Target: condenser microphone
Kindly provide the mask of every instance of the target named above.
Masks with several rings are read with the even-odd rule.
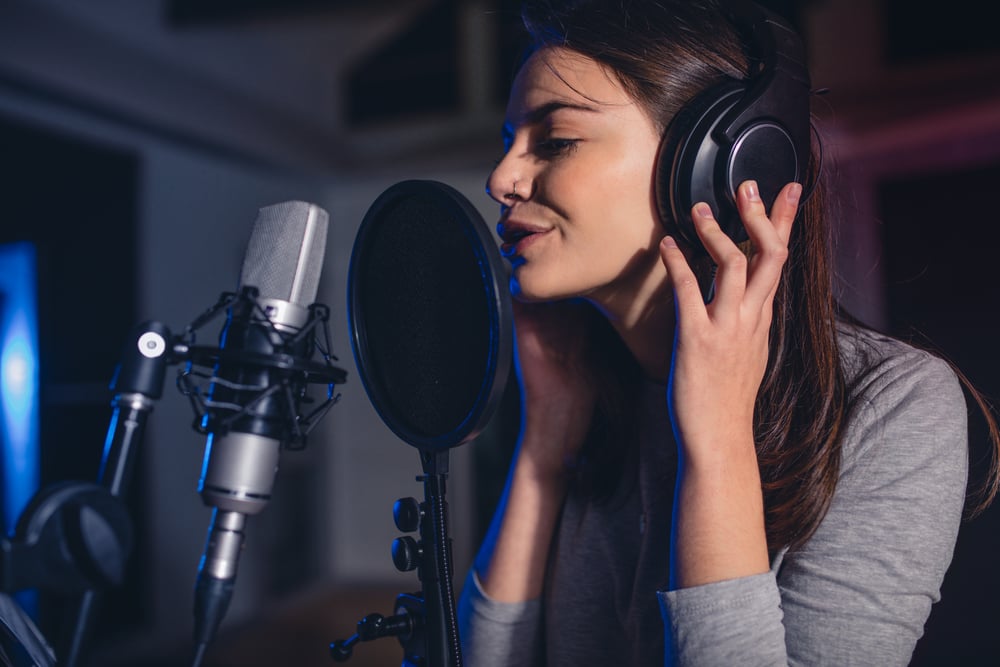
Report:
[[[256,515],[269,501],[282,442],[291,439],[294,417],[281,402],[286,398],[279,392],[256,398],[274,386],[271,360],[275,355],[290,352],[292,357],[308,358],[308,338],[302,338],[291,350],[284,350],[291,336],[302,330],[309,319],[309,306],[315,301],[325,252],[328,222],[327,212],[312,204],[294,201],[262,208],[254,225],[242,266],[239,289],[257,288],[256,298],[235,303],[220,337],[221,354],[208,403],[210,410],[203,418],[208,438],[199,490],[206,504],[227,511]],[[221,429],[219,415],[233,416],[232,423]],[[258,401],[249,411],[243,409],[248,399]]]
[[[208,435],[199,487],[203,502],[214,510],[195,590],[195,636],[197,665],[226,612],[235,581],[247,516],[260,512],[269,502],[282,448],[302,448],[313,416],[300,413],[303,405],[313,402],[305,395],[310,382],[328,383],[327,405],[333,402],[332,386],[344,380],[346,373],[329,365],[329,342],[316,339],[316,324],[327,322],[328,310],[315,303],[327,240],[328,215],[320,206],[300,201],[290,201],[262,208],[254,224],[242,268],[237,293],[224,294],[220,302],[226,308],[227,319],[220,335],[218,348],[204,348],[191,354],[196,359],[213,361],[206,392],[187,387],[197,411],[195,428]],[[315,350],[323,350],[327,365],[310,360]]]

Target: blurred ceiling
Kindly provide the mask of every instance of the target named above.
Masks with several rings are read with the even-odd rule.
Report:
[[[271,161],[305,167],[346,168],[413,152],[426,144],[452,143],[457,147],[469,133],[480,135],[488,121],[495,136],[497,119],[484,120],[495,96],[493,60],[485,55],[496,43],[493,1],[437,2],[430,0],[147,0],[12,0],[0,6],[0,83],[142,128]],[[350,106],[366,98],[356,82],[368,83],[367,95],[379,95],[389,113],[369,115],[375,122],[347,124],[366,115]],[[411,108],[403,128],[391,111],[405,94]]]
[[[0,4],[0,86],[162,136],[254,160],[309,169],[377,169],[381,164],[471,159],[480,165],[496,151],[502,104],[513,60],[518,0],[85,0],[6,0]],[[901,120],[927,126],[957,107],[974,110],[980,128],[1000,106],[1000,39],[985,16],[989,5],[971,0],[952,0],[947,10],[899,0],[761,0],[796,23],[806,33],[815,85],[834,88],[829,101],[838,126],[867,133],[856,149],[871,145],[870,136]]]

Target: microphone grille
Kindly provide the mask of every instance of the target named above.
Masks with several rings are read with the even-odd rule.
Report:
[[[240,286],[251,285],[257,287],[261,298],[279,299],[306,307],[315,301],[324,260],[329,216],[326,211],[314,204],[301,201],[288,201],[261,208],[255,221],[245,256],[240,279]]]

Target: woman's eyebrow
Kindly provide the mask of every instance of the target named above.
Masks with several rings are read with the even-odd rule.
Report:
[[[534,124],[540,122],[553,113],[560,110],[567,109],[589,112],[598,112],[596,107],[583,104],[560,100],[554,100],[527,111],[522,118],[522,122],[529,124]]]
[[[529,110],[521,116],[519,124],[533,125],[539,123],[554,112],[566,109],[595,113],[599,110],[596,107],[578,103],[561,100],[554,100]],[[509,121],[504,123],[502,130],[502,135],[505,141],[512,138],[514,128]]]

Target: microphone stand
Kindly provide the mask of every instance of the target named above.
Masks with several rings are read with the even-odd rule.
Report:
[[[179,338],[172,336],[168,328],[159,322],[145,322],[132,330],[110,388],[114,391],[113,408],[97,483],[65,482],[51,485],[36,494],[21,515],[13,538],[0,538],[0,591],[9,592],[38,588],[61,595],[79,596],[68,607],[56,651],[60,667],[75,667],[80,660],[104,589],[122,584],[132,545],[132,521],[123,499],[133,475],[137,450],[142,443],[147,420],[156,401],[162,396],[167,366],[187,362],[176,383],[195,409],[195,429],[204,433],[203,418],[214,416],[205,393],[193,377],[215,378],[196,369],[215,365],[226,352],[218,347],[195,346],[195,332],[234,304],[248,303],[262,311],[256,300],[257,288],[246,286],[240,294],[222,293],[217,303],[196,318]],[[297,336],[308,339],[308,355],[301,357],[283,352],[246,359],[300,379],[303,404],[314,402],[305,393],[305,384],[320,383],[327,385],[327,399],[305,414],[300,414],[296,402],[293,427],[295,438],[288,448],[303,448],[306,435],[337,399],[333,387],[346,379],[346,372],[334,366],[328,329],[329,309],[315,303],[309,307],[309,323]],[[236,414],[219,418],[221,429],[248,409],[244,404]],[[314,348],[322,352],[323,362],[309,360]],[[285,379],[280,385],[291,398]]]
[[[165,326],[155,321],[139,325],[126,346],[120,367],[112,383],[112,390],[117,392],[112,402],[113,410],[98,478],[101,485],[116,499],[121,499],[127,492],[134,470],[135,455],[144,438],[146,424],[155,402],[162,396],[166,369],[172,357],[168,344],[172,336]],[[63,656],[62,663],[69,667],[74,667],[80,658],[99,602],[99,590],[89,587],[80,597],[71,615],[76,618],[61,639],[59,655]],[[130,553],[121,553],[122,568]]]
[[[51,485],[35,495],[20,517],[14,537],[2,541],[0,570],[4,592],[40,588],[59,594],[79,596],[67,607],[66,617],[69,621],[60,636],[57,653],[60,665],[74,667],[80,659],[100,601],[100,589],[122,583],[133,540],[131,520],[123,499],[133,474],[135,454],[143,439],[146,422],[156,400],[162,395],[166,367],[172,356],[170,331],[159,322],[146,322],[133,329],[111,387],[114,392],[113,408],[97,483],[67,482]]]
[[[337,640],[330,645],[331,658],[340,663],[351,658],[354,645],[360,641],[370,641],[389,636],[397,636],[404,649],[403,667],[461,667],[462,660],[452,580],[453,576],[451,541],[448,535],[448,511],[445,496],[449,462],[448,449],[438,452],[419,450],[424,474],[418,480],[424,482],[424,502],[418,504],[414,498],[399,499],[394,506],[394,520],[400,530],[410,533],[419,528],[420,542],[409,536],[398,537],[392,544],[393,564],[401,571],[417,570],[423,591],[415,594],[401,594],[397,599],[395,615],[385,619],[379,614],[370,614],[358,622],[357,632],[347,640]]]
[[[426,515],[420,523],[420,532],[423,551],[418,574],[423,587],[425,601],[427,654],[431,667],[462,667],[452,581],[452,558],[451,541],[448,536],[448,509],[445,499],[449,457],[448,450],[435,453],[421,451],[425,496],[424,511]]]

